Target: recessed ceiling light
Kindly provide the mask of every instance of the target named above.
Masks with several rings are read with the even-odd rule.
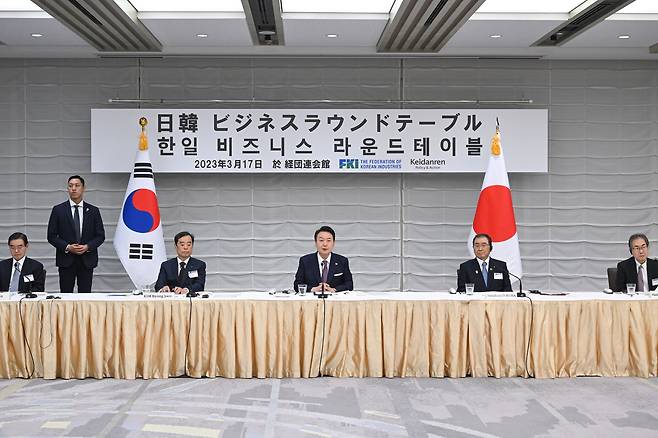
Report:
[[[336,38],[339,36],[336,34],[327,34],[326,37],[329,38]]]
[[[486,0],[478,10],[479,13],[567,13],[576,8],[579,4],[583,3],[583,0],[562,0],[540,1],[516,0]]]
[[[352,0],[313,1],[303,0],[281,0],[281,6],[284,13],[288,12],[311,13],[377,13],[388,14],[395,2],[394,0],[360,0],[356,1]]]
[[[500,38],[503,36],[499,34],[494,34],[489,36],[491,37],[489,38],[498,39],[496,38]]]
[[[244,12],[241,0],[187,0],[183,1],[177,0],[130,0],[130,2],[138,12],[230,12]]]
[[[208,36],[208,34],[200,33],[195,36],[198,38],[207,38]]]
[[[35,11],[41,11],[43,10],[36,5],[30,0],[4,0],[0,2],[0,11],[14,12]]]
[[[630,39],[630,35],[620,35],[619,34],[618,39]]]
[[[39,38],[43,37],[43,34],[37,33],[31,33],[31,37],[35,38]]]

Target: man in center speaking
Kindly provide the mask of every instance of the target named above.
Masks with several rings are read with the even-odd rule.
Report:
[[[475,292],[494,291],[512,291],[508,270],[505,262],[491,258],[490,253],[492,249],[492,238],[487,234],[481,233],[476,234],[472,242],[474,253],[476,257],[461,264],[458,273],[458,283],[457,291],[461,292],[465,291],[465,284],[473,283]]]
[[[350,271],[348,259],[343,256],[332,252],[335,244],[335,232],[330,226],[323,226],[314,232],[314,238],[317,252],[305,255],[300,258],[299,263],[294,282],[294,290],[298,291],[298,284],[305,284],[309,287],[311,292],[317,293],[324,292],[330,293],[348,290],[353,290],[353,284],[352,275]]]
[[[205,289],[206,263],[196,258],[191,257],[194,243],[194,236],[185,230],[175,235],[174,240],[177,256],[162,263],[158,277],[155,286],[155,290],[161,292],[174,292],[177,294],[186,294],[189,292],[199,292]]]

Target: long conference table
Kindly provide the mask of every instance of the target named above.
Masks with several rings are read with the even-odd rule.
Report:
[[[586,376],[656,376],[658,372],[658,296],[572,292],[565,296],[499,297],[442,293],[390,292],[352,292],[320,300],[312,296],[272,295],[261,292],[245,293],[211,293],[209,298],[149,299],[129,294],[64,294],[57,300],[43,298],[0,301],[0,377],[85,378],[164,378],[176,376],[244,378],[333,376],[338,377],[499,377],[532,376],[539,378]]]

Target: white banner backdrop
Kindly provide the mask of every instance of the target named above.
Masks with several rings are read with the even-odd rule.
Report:
[[[424,173],[483,172],[486,168],[490,153],[490,141],[495,132],[497,117],[505,143],[506,164],[509,172],[548,172],[548,114],[546,109],[310,109],[229,109],[91,109],[91,158],[92,172],[131,172],[132,156],[140,132],[139,117],[146,117],[149,122],[147,129],[154,172],[269,173],[321,173],[352,172],[369,173],[403,172]]]

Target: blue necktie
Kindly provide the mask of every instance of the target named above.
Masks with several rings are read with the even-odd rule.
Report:
[[[20,280],[20,265],[18,261],[16,261],[14,267],[15,268],[10,282],[9,289],[10,292],[18,292],[18,288]]]
[[[482,274],[484,281],[485,287],[488,287],[488,273],[487,264],[488,263],[484,262],[482,264]]]

